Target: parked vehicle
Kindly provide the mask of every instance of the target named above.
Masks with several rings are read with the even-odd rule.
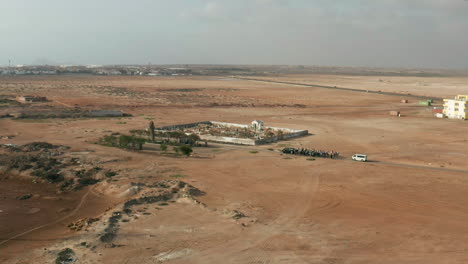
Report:
[[[352,157],[353,160],[356,161],[366,162],[368,160],[367,155],[363,154],[354,154]]]

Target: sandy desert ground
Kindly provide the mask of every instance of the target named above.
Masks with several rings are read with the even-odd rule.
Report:
[[[0,177],[0,263],[55,263],[59,251],[72,248],[74,263],[315,263],[319,264],[408,263],[468,263],[468,257],[468,122],[434,118],[430,107],[418,106],[418,100],[410,98],[408,104],[401,103],[407,93],[424,96],[447,97],[468,93],[466,77],[400,77],[313,75],[272,76],[271,80],[306,83],[402,93],[394,96],[259,82],[217,77],[155,77],[37,76],[0,78],[0,96],[14,97],[19,94],[47,96],[51,101],[25,107],[30,111],[74,109],[120,109],[133,117],[91,119],[81,118],[26,120],[0,119],[0,136],[15,135],[10,139],[0,139],[0,144],[23,144],[40,141],[69,146],[71,154],[86,162],[117,171],[117,176],[81,190],[57,194],[55,185],[43,182],[32,183],[31,176],[9,173]],[[264,120],[267,125],[309,130],[309,136],[262,146],[238,146],[211,144],[209,148],[195,148],[192,157],[173,157],[150,151],[136,152],[92,144],[100,137],[113,132],[127,133],[131,129],[145,129],[151,119],[158,126],[208,120],[249,124],[254,119]],[[309,160],[305,157],[284,155],[277,151],[286,146],[312,148],[338,151],[343,158]],[[132,204],[132,214],[123,214],[124,203],[147,194],[160,194],[165,183],[172,188],[166,202]],[[80,231],[71,231],[67,225],[84,217],[101,219]],[[116,235],[110,244],[99,240],[112,220]],[[355,153],[369,154],[370,163],[352,162],[350,156]],[[25,110],[19,106],[0,106],[0,113]],[[32,199],[18,201],[15,197],[24,193],[33,193]],[[401,111],[401,118],[388,115],[391,110]]]
[[[291,75],[274,77],[269,76],[263,77],[255,77],[261,79],[274,80],[286,82],[295,82],[299,83],[350,88],[373,91],[392,92],[396,93],[445,98],[452,98],[455,93],[466,92],[466,84],[468,81],[468,77],[449,77],[439,76],[429,77],[407,76],[370,76],[346,75],[308,74],[289,74]]]

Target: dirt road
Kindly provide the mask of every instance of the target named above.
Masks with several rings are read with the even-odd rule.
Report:
[[[0,241],[0,246],[4,245],[10,241],[18,239],[22,237],[40,229],[55,225],[75,215],[82,207],[85,203],[87,198],[91,191],[92,187],[88,189],[88,190],[80,199],[78,204],[75,209],[74,209],[68,214],[62,217],[51,222],[34,227],[21,233]]]
[[[379,91],[368,90],[352,88],[348,88],[333,86],[329,86],[310,84],[291,82],[278,81],[263,79],[240,77],[225,76],[228,78],[233,78],[243,80],[261,82],[281,84],[296,86],[310,87],[326,89],[330,89],[337,90],[364,93],[376,94],[392,96],[407,97],[420,99],[424,99],[443,100],[443,98],[414,95],[415,94],[404,94],[391,92]]]

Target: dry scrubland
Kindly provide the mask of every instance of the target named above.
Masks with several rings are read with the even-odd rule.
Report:
[[[407,105],[399,102],[406,97],[351,92],[210,77],[153,78],[138,77],[58,76],[54,77],[0,77],[0,97],[27,94],[46,96],[53,101],[28,106],[24,109],[17,105],[0,105],[0,112],[31,111],[63,111],[73,107],[119,109],[134,116],[125,118],[12,120],[0,118],[0,136],[14,135],[12,139],[0,139],[0,143],[24,144],[38,140],[70,147],[65,154],[81,161],[75,168],[99,166],[104,170],[116,171],[117,175],[89,187],[57,193],[56,185],[39,180],[23,173],[12,172],[0,176],[0,263],[55,263],[57,257],[76,259],[76,263],[423,263],[468,263],[468,180],[468,145],[468,122],[434,119],[430,108],[420,106],[414,98]],[[151,119],[158,126],[206,120],[247,123],[255,119],[264,120],[267,125],[310,130],[311,136],[259,147],[212,145],[208,148],[195,148],[191,158],[175,157],[151,151],[134,152],[92,144],[100,137],[113,132],[125,133],[133,129],[144,129]],[[268,78],[277,80],[416,94],[436,97],[467,93],[466,78],[399,77],[319,75],[289,75]],[[339,160],[324,159],[308,160],[304,157],[282,155],[277,150],[286,146],[312,148],[339,151],[344,158]],[[83,218],[100,218],[79,231],[72,231],[66,226]],[[371,160],[368,164],[352,162],[349,157],[355,153],[367,153]],[[403,117],[398,118],[387,115],[390,110],[402,111]],[[24,201],[15,198],[28,192],[33,197]]]
[[[259,79],[276,80],[286,82],[297,82],[299,83],[352,88],[372,91],[395,92],[403,94],[409,94],[445,98],[451,98],[455,95],[461,93],[466,93],[467,89],[468,77],[419,77],[407,76],[403,77],[397,76],[366,76],[344,75],[329,75],[323,74],[319,75],[291,74],[292,75],[273,77],[255,77]]]

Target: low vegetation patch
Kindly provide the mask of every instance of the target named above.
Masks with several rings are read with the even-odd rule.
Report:
[[[15,100],[8,99],[2,98],[0,98],[0,107],[14,106],[18,106],[22,104],[20,103]]]
[[[249,153],[253,154],[257,154],[259,152],[257,151],[253,150],[255,151],[249,151]]]
[[[118,173],[113,171],[108,170],[110,171],[105,172],[105,176],[109,178],[113,177],[118,175]]]
[[[57,184],[60,191],[77,190],[85,186],[96,184],[105,177],[97,176],[103,169],[99,167],[93,167],[86,169],[82,168],[77,171],[76,167],[86,165],[82,163],[76,158],[71,158],[64,156],[69,148],[65,146],[55,145],[45,142],[34,142],[20,146],[6,146],[2,145],[0,148],[0,173],[7,173],[13,171],[13,175],[18,172],[32,176],[43,180],[52,184]],[[110,170],[105,173],[111,173]],[[24,199],[28,199],[25,195]]]
[[[124,203],[121,211],[117,211],[112,213],[107,222],[107,226],[99,238],[101,242],[106,243],[114,247],[112,243],[117,236],[120,228],[119,222],[127,222],[131,219],[122,219],[124,215],[131,216],[135,210],[147,216],[143,210],[133,208],[137,206],[151,204],[158,204],[158,206],[168,206],[177,199],[182,197],[187,198],[192,198],[204,195],[206,193],[187,183],[173,179],[168,179],[166,180],[151,184],[139,183],[132,183],[133,186],[138,186],[141,188],[146,188],[146,191],[140,195],[140,197],[129,200]]]
[[[179,148],[180,152],[188,157],[189,156],[190,156],[193,151],[192,147],[189,145],[184,145],[180,147]]]
[[[100,238],[101,242],[108,243],[112,242],[115,238],[117,234],[119,228],[118,225],[119,220],[122,218],[122,212],[118,211],[117,212],[113,212],[111,217],[108,220],[108,225],[105,229],[104,232],[105,232]]]
[[[101,145],[120,148],[125,149],[137,150],[141,150],[143,149],[143,145],[147,142],[147,139],[139,137],[132,135],[131,136],[125,135],[118,135],[120,136],[112,135],[107,135],[100,139],[99,139],[97,143]]]
[[[19,200],[26,200],[31,198],[34,196],[31,194],[27,194],[20,196],[15,199]]]
[[[139,129],[134,129],[136,130],[132,130],[128,131],[133,135],[144,136],[148,137],[146,136],[150,136],[149,135],[148,131]]]
[[[75,253],[72,249],[68,248],[66,248],[59,252],[56,259],[55,264],[70,264],[75,262],[76,261],[75,257]]]
[[[112,116],[99,117],[87,110],[75,109],[55,107],[48,107],[46,108],[33,108],[23,109],[20,114],[15,117],[14,120],[35,119],[71,119],[94,118],[98,119],[103,118],[116,118]],[[123,114],[124,117],[132,116],[128,114]]]
[[[176,178],[183,178],[188,176],[180,174],[174,174],[176,175],[172,175],[169,177]]]
[[[160,147],[161,151],[165,152],[166,150],[167,152],[167,148],[168,148],[166,144],[160,144]]]

